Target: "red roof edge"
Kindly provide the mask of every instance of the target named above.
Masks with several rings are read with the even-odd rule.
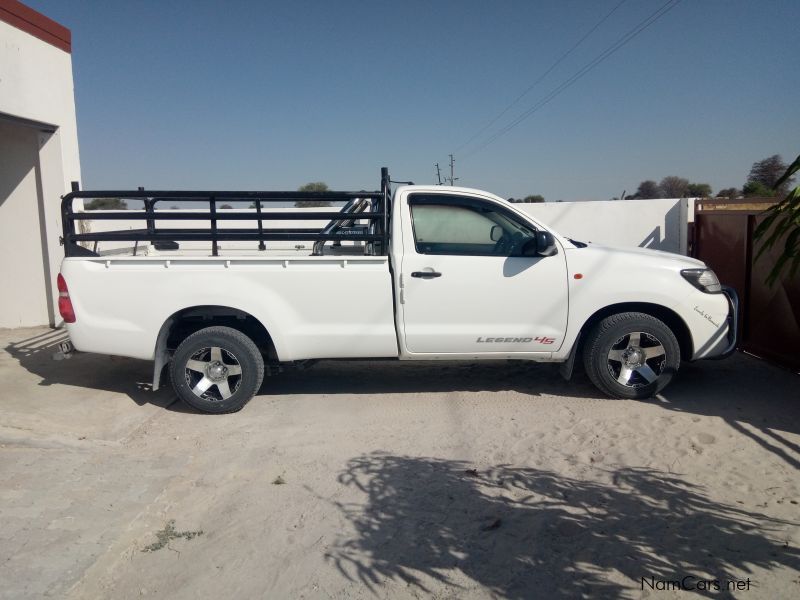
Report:
[[[67,28],[16,0],[0,0],[0,20],[5,22],[50,44],[66,52],[71,54],[71,31]]]

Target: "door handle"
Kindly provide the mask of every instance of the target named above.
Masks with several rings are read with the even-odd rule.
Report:
[[[411,276],[415,278],[431,279],[434,278],[441,277],[442,273],[434,271],[417,271],[411,273]]]

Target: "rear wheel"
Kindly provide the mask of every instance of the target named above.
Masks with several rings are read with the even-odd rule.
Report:
[[[188,337],[179,345],[172,359],[170,370],[173,387],[178,396],[189,405],[203,412],[212,413],[226,413],[238,411],[257,393],[263,380],[264,372],[263,357],[251,339],[240,331],[227,327],[210,327],[198,331]]]
[[[677,373],[680,363],[680,347],[674,334],[661,320],[644,313],[629,312],[609,316],[601,321],[590,331],[584,347],[584,364],[587,374],[596,387],[609,396],[618,398],[639,399],[651,397],[663,389]]]

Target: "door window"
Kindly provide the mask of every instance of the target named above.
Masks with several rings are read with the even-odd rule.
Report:
[[[429,195],[411,195],[410,202],[416,251],[421,254],[503,256],[521,256],[522,248],[533,235],[533,228],[521,222],[511,213],[489,203],[466,197],[433,194]]]

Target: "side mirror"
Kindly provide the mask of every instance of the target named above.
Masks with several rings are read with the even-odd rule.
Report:
[[[493,225],[490,232],[490,237],[491,241],[496,242],[503,238],[504,230],[499,225]]]
[[[546,231],[536,231],[531,239],[526,242],[523,247],[521,252],[522,256],[551,256],[557,253],[557,249],[555,240],[552,234]]]

